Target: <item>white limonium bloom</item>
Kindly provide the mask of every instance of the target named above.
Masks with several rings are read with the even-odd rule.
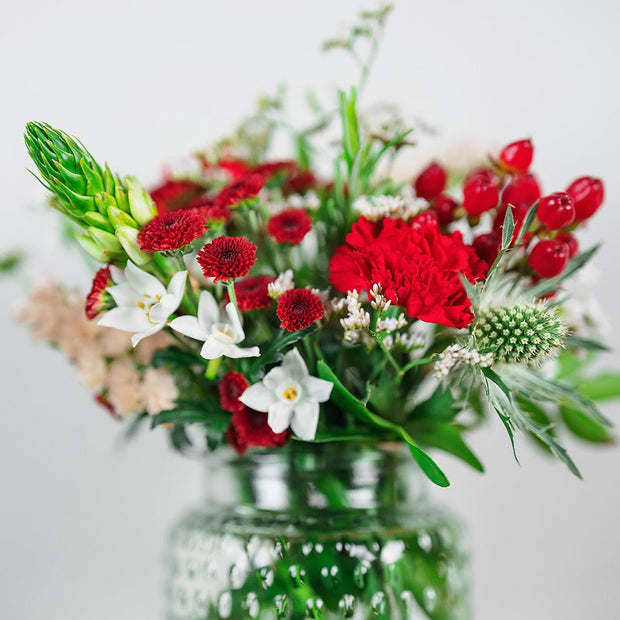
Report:
[[[274,433],[281,433],[290,427],[298,438],[309,441],[315,439],[319,416],[319,403],[327,401],[333,387],[333,383],[309,375],[307,367],[298,350],[294,349],[286,354],[281,365],[271,370],[262,381],[251,386],[238,399],[250,408],[268,414],[268,425]]]
[[[187,275],[187,271],[177,272],[171,279],[167,287],[156,277],[139,269],[133,262],[129,261],[122,277],[116,269],[113,273],[115,284],[107,289],[118,306],[103,314],[97,324],[133,333],[131,340],[134,347],[144,338],[156,333],[166,326],[169,318],[178,308],[183,298]]]
[[[170,323],[170,327],[176,331],[189,337],[204,342],[201,352],[202,357],[209,360],[221,357],[237,358],[258,357],[260,352],[258,347],[242,348],[237,345],[245,339],[245,334],[242,326],[241,319],[233,303],[228,303],[226,307],[226,315],[222,315],[215,299],[210,292],[203,290],[200,295],[197,316],[182,316],[175,319]]]

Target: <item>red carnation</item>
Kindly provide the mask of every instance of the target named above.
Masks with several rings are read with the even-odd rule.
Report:
[[[154,218],[141,229],[138,235],[137,240],[142,251],[149,253],[183,251],[189,247],[193,241],[199,238],[206,232],[207,228],[202,217],[193,211],[185,210],[179,210],[159,215]]]
[[[236,371],[231,371],[224,375],[218,386],[218,390],[220,398],[220,406],[226,411],[233,413],[238,412],[245,408],[245,405],[239,401],[239,398],[249,386],[249,382],[244,375]]]
[[[198,253],[197,260],[202,268],[204,276],[208,278],[212,277],[216,281],[224,281],[246,276],[256,259],[256,246],[242,237],[219,237],[204,246],[202,250]]]
[[[273,448],[280,447],[286,444],[290,437],[290,429],[280,433],[274,433],[267,423],[267,414],[245,407],[237,412],[233,413],[230,426],[227,431],[226,436],[230,444],[238,454],[242,454],[250,447],[258,447]]]
[[[235,283],[235,293],[239,310],[245,312],[260,309],[268,308],[271,304],[272,299],[268,295],[268,284],[275,280],[275,276],[262,275],[257,276],[249,276]],[[228,298],[227,292],[224,298]]]
[[[472,247],[464,244],[460,232],[444,236],[434,223],[411,227],[401,220],[385,218],[379,226],[360,217],[346,238],[348,245],[339,247],[332,258],[330,266],[330,280],[337,290],[344,292],[351,290],[370,290],[375,283],[381,284],[385,296],[394,304],[404,307],[410,317],[451,327],[463,328],[470,324],[473,317],[467,296],[460,280],[459,273],[472,282],[483,277],[486,265],[481,261]]]
[[[151,197],[155,203],[159,213],[163,213],[175,210],[182,207],[199,195],[204,191],[202,186],[192,181],[175,181],[171,180],[164,183],[150,192]]]
[[[255,197],[265,185],[266,181],[266,177],[260,174],[252,173],[244,178],[223,188],[215,199],[215,204],[220,207],[237,207],[242,203]]]
[[[102,311],[107,309],[112,301],[111,297],[106,291],[109,286],[113,285],[113,281],[110,272],[109,266],[104,266],[98,270],[94,277],[91,289],[86,299],[85,308],[85,312],[88,319],[92,320]]]
[[[292,289],[287,291],[278,298],[278,304],[276,313],[281,322],[281,327],[292,332],[304,329],[323,317],[323,304],[320,298],[309,289]]]
[[[233,182],[238,181],[247,175],[250,169],[248,163],[243,160],[237,159],[220,159],[219,161],[213,162],[209,161],[204,155],[198,154],[197,156],[200,161],[203,170],[207,171],[218,170],[223,170],[229,175]]]
[[[277,242],[282,243],[287,242],[295,245],[300,243],[312,227],[312,220],[304,210],[300,209],[287,209],[276,215],[271,218],[268,223],[268,232]]]
[[[311,170],[300,170],[285,182],[281,190],[286,194],[296,193],[297,194],[304,194],[310,190],[317,187],[319,181]],[[345,193],[347,190],[345,187]]]
[[[266,177],[270,177],[281,172],[286,172],[293,175],[298,170],[298,166],[296,162],[291,160],[283,160],[281,161],[277,161],[265,162],[254,167],[252,172],[262,175]]]

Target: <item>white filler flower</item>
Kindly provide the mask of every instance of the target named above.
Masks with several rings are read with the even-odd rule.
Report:
[[[131,341],[134,348],[142,339],[159,331],[165,327],[169,317],[177,310],[182,300],[188,271],[177,272],[171,279],[167,288],[156,277],[141,270],[133,262],[128,261],[123,278],[115,277],[116,284],[107,289],[118,306],[105,313],[98,322],[99,325],[133,333]]]
[[[258,357],[261,353],[258,347],[243,348],[236,346],[246,338],[239,315],[233,303],[228,303],[226,307],[226,316],[222,317],[216,301],[212,294],[207,291],[202,291],[199,300],[197,316],[182,316],[174,319],[170,324],[171,328],[191,338],[204,342],[201,352],[202,357],[209,360],[221,357],[237,358]]]
[[[310,376],[304,361],[296,348],[286,354],[281,365],[271,370],[262,381],[251,386],[238,399],[246,405],[255,410],[268,413],[268,426],[276,433],[280,433],[289,428],[302,440],[311,440],[315,438],[319,415],[319,404],[328,400],[333,386],[331,382]]]

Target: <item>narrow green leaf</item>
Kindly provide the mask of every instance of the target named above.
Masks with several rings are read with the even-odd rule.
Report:
[[[581,381],[578,386],[579,393],[583,396],[593,401],[600,401],[620,398],[620,373],[609,371],[605,371],[591,378],[586,378]]]
[[[518,235],[514,243],[514,247],[518,247],[521,243],[525,235],[530,228],[535,218],[538,206],[538,200],[528,211],[523,221]]]
[[[469,281],[463,274],[459,273],[459,277],[464,288],[467,296],[472,305],[476,307],[480,306],[480,297],[479,292],[477,286]]]
[[[161,412],[151,418],[151,428],[154,428],[160,425],[172,423],[175,424],[200,423],[205,423],[209,420],[209,415],[206,411],[197,409],[176,408]]]
[[[583,349],[587,350],[608,352],[612,350],[602,343],[592,340],[569,335],[564,337],[564,344],[569,349]]]
[[[478,471],[483,472],[485,468],[463,439],[458,429],[452,425],[436,421],[426,419],[407,425],[407,429],[413,437],[422,444],[437,448],[449,453],[460,459]]]
[[[568,429],[575,435],[584,440],[594,443],[613,443],[613,437],[605,426],[599,424],[579,410],[568,406],[560,406],[560,414]]]
[[[317,371],[320,378],[330,381],[334,385],[330,398],[344,412],[351,413],[360,420],[385,430],[391,431],[401,437],[407,444],[415,460],[430,480],[439,486],[445,487],[450,485],[448,479],[433,459],[420,448],[408,432],[402,427],[372,412],[360,401],[354,395],[350,393],[324,361],[320,360],[317,364]]]
[[[502,227],[502,231],[501,250],[508,250],[511,246],[514,233],[515,225],[512,205],[508,205],[505,215],[504,220]]]

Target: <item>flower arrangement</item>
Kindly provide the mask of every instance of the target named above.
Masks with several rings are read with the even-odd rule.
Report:
[[[79,140],[41,121],[26,126],[25,143],[54,207],[69,221],[81,250],[99,264],[86,300],[52,282],[34,290],[20,309],[19,320],[32,326],[35,336],[63,349],[97,399],[116,419],[131,419],[130,432],[145,422],[166,429],[176,450],[187,451],[202,437],[209,451],[227,445],[241,454],[250,449],[278,448],[292,442],[403,442],[430,481],[445,487],[450,482],[428,450],[443,449],[481,471],[482,464],[465,442],[465,436],[492,412],[499,416],[513,445],[516,430],[529,435],[580,475],[557,435],[562,426],[586,441],[609,442],[609,425],[593,401],[620,396],[620,374],[590,372],[591,363],[605,347],[597,340],[596,327],[569,311],[569,282],[597,251],[580,249],[576,235],[603,203],[604,189],[600,179],[584,175],[563,190],[545,194],[531,168],[535,149],[530,139],[513,141],[483,165],[462,174],[436,162],[406,179],[392,178],[388,165],[411,141],[399,118],[374,129],[358,111],[357,89],[341,92],[335,113],[319,110],[312,127],[290,130],[296,149],[290,160],[273,160],[269,154],[280,101],[268,101],[229,138],[194,156],[194,165],[169,175],[149,192],[133,176],[122,177],[97,161]],[[330,156],[317,161],[313,141],[319,132],[338,125],[340,137]],[[381,27],[385,14],[366,15],[368,27]],[[328,48],[352,48],[356,40],[330,41]]]

